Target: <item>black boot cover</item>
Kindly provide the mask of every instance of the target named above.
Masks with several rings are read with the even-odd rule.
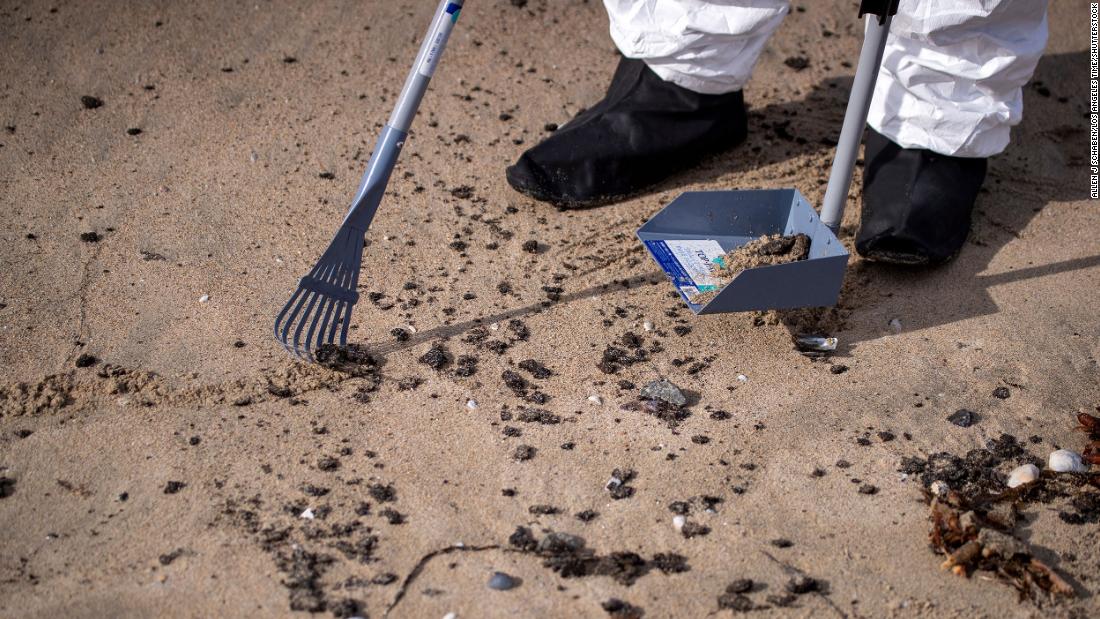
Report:
[[[619,64],[605,98],[580,114],[545,140],[526,152],[506,172],[508,182],[514,189],[535,199],[566,207],[592,206],[621,200],[652,186],[672,174],[699,161],[704,156],[736,145],[745,139],[747,128],[746,112],[741,91],[718,95],[699,94],[663,80],[650,70],[643,61],[623,58]]]
[[[860,230],[856,240],[856,251],[869,260],[899,264],[928,265],[941,263],[951,259],[959,252],[969,233],[971,215],[978,192],[985,178],[988,160],[982,158],[966,158],[947,156],[921,149],[904,149],[870,128],[866,139],[863,202]]]

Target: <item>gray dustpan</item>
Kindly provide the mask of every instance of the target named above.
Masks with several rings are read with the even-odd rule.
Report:
[[[820,216],[797,189],[684,192],[637,230],[637,235],[671,280],[694,314],[703,314],[835,305],[840,293],[849,253],[836,236],[851,182],[851,178],[892,16],[896,13],[898,0],[863,0],[859,15],[868,14],[864,41]],[[808,258],[799,261],[744,270],[705,302],[697,303],[691,299],[715,289],[716,281],[707,276],[716,258],[764,235],[791,235],[804,232],[811,240]]]

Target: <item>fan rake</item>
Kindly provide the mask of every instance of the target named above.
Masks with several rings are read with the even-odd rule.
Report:
[[[364,243],[363,231],[344,224],[310,273],[300,279],[298,288],[277,316],[274,328],[275,336],[288,352],[301,359],[314,361],[313,352],[327,344],[346,345],[352,310],[359,297],[357,286]]]

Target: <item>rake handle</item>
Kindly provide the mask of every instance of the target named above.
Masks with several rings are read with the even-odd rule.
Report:
[[[365,234],[381,200],[415,115],[444,50],[463,4],[464,0],[441,0],[414,62],[388,121],[380,134],[344,223]]]
[[[821,210],[821,220],[834,234],[838,231],[849,192],[853,171],[874,91],[892,17],[897,8],[897,1],[877,3],[885,6],[880,10],[865,10],[866,5],[874,3],[865,0],[860,15],[867,11],[865,34],[856,71]]]

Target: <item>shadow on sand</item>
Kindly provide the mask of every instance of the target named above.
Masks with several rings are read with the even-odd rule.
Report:
[[[971,238],[956,261],[935,269],[902,268],[865,262],[854,256],[850,262],[841,306],[855,312],[868,311],[889,291],[897,289],[906,300],[904,331],[915,331],[999,312],[989,290],[995,286],[1100,266],[1100,254],[984,275],[992,259],[1009,243],[1014,240],[1049,203],[1086,200],[1088,178],[1083,154],[1088,152],[1085,120],[1076,110],[1088,107],[1082,92],[1066,97],[1053,96],[1044,83],[1061,80],[1060,75],[1081,76],[1088,72],[1088,56],[1083,52],[1044,56],[1030,85],[1025,88],[1025,119],[1014,131],[1014,143],[1004,155],[991,160],[990,172],[978,200]],[[851,78],[831,78],[818,84],[800,101],[769,105],[750,112],[750,141],[732,151],[713,156],[695,168],[658,185],[655,192],[710,181],[746,170],[831,150],[843,116]],[[406,341],[368,344],[374,353],[382,355],[433,340],[453,337],[477,326],[531,315],[551,306],[550,302],[538,302],[474,319],[419,332]],[[625,279],[618,278],[563,295],[554,305],[600,296],[610,291],[665,282],[664,273],[655,268]],[[881,337],[886,330],[864,328],[845,331],[845,346]],[[1066,118],[1065,125],[1045,129],[1037,119]],[[1043,176],[1020,171],[1054,168],[1055,174]],[[752,135],[774,138],[765,147],[754,143]],[[849,225],[840,234],[847,241],[854,232]],[[785,321],[793,333],[799,326],[793,321]],[[659,285],[653,289],[663,295],[669,290]],[[582,276],[597,272],[599,268],[575,275]]]

